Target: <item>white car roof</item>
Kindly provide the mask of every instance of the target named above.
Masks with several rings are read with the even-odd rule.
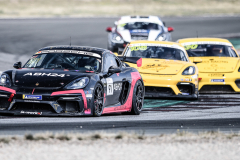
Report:
[[[116,25],[132,22],[143,22],[156,23],[162,26],[163,26],[163,24],[160,18],[156,16],[122,16],[119,21],[116,21],[115,23]]]

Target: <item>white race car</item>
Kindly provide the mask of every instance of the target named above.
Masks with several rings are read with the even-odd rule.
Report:
[[[171,33],[174,29],[171,27],[165,27],[165,23],[161,21],[160,17],[154,16],[122,16],[119,20],[115,22],[115,26],[113,27],[108,27],[105,31],[109,32],[108,37],[108,49],[114,52],[118,51],[118,49],[120,49],[125,48],[126,44],[127,44],[132,41],[136,40],[163,41],[171,41],[171,36],[170,31]]]

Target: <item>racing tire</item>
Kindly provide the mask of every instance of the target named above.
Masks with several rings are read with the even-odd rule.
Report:
[[[143,83],[139,80],[138,80],[135,85],[134,88],[132,102],[132,108],[130,114],[135,115],[139,115],[142,109],[144,100],[144,88]]]
[[[104,105],[104,90],[101,84],[97,83],[94,89],[93,96],[93,116],[97,117],[101,116],[102,113],[104,108],[103,103]]]

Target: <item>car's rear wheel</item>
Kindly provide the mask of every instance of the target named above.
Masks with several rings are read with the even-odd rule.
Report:
[[[101,115],[103,111],[104,94],[104,91],[102,85],[101,85],[98,83],[95,87],[94,92],[93,99],[94,97],[93,101],[94,99],[93,104],[93,116],[99,116],[97,117],[101,116]]]
[[[142,109],[144,100],[144,87],[141,81],[139,80],[138,80],[135,85],[133,93],[132,105],[132,109],[130,113],[134,115],[139,115]]]

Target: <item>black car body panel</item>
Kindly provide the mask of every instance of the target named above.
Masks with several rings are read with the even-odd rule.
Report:
[[[86,71],[72,70],[60,68],[47,69],[43,68],[23,68],[5,71],[3,74],[7,75],[11,81],[11,87],[4,86],[0,86],[0,114],[38,116],[68,116],[93,115],[94,91],[96,84],[100,84],[104,89],[104,108],[102,114],[118,112],[130,112],[132,108],[133,89],[136,83],[139,79],[143,83],[142,79],[139,73],[135,68],[125,67],[117,57],[111,52],[107,50],[98,48],[90,47],[62,46],[55,46],[53,47],[47,47],[39,50],[24,66],[32,59],[33,59],[38,55],[45,54],[46,52],[56,54],[63,52],[85,55],[85,51],[87,56],[92,56],[91,53],[95,54],[101,64],[102,69],[97,71]],[[66,87],[74,81],[83,77],[87,77],[89,80],[88,84],[83,88],[79,89],[67,89]],[[117,73],[110,74],[103,69],[110,63],[113,58],[121,71]],[[121,91],[123,87],[128,91]]]

